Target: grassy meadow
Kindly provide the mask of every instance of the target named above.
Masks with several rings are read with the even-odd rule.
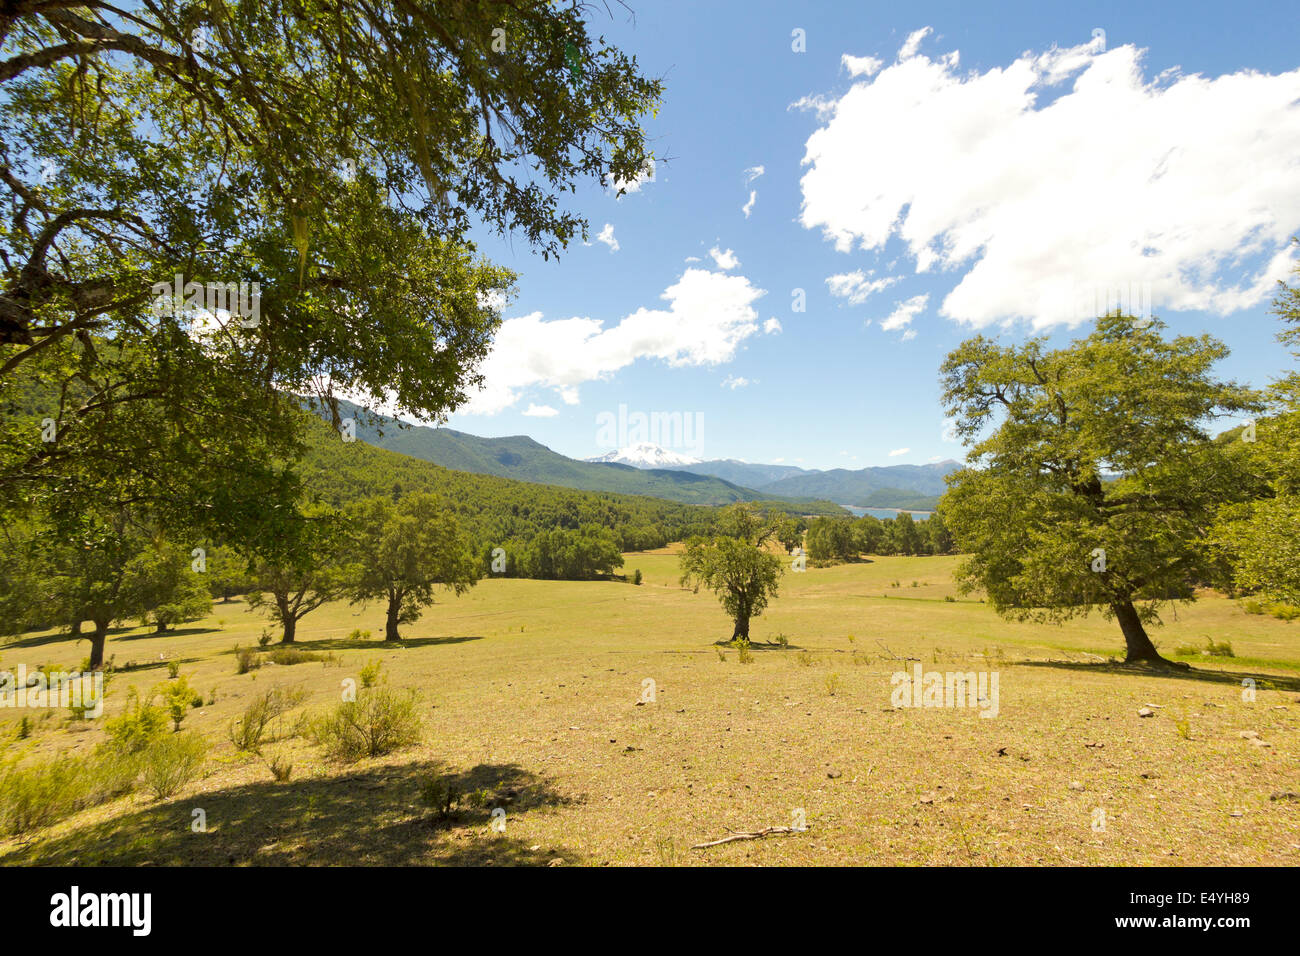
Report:
[[[175,661],[205,702],[184,720],[214,744],[201,777],[165,801],[139,793],[82,811],[45,829],[0,842],[4,864],[356,865],[373,864],[688,865],[692,864],[1081,865],[1300,864],[1300,624],[1247,613],[1234,601],[1210,593],[1151,630],[1162,652],[1193,664],[1189,672],[1149,672],[1105,662],[1124,646],[1117,625],[1096,615],[1060,627],[1006,622],[952,586],[953,557],[893,557],[784,575],[780,595],[753,626],[751,660],[713,643],[730,635],[730,622],[712,594],[681,589],[672,548],[627,555],[625,571],[642,570],[644,584],[490,579],[427,610],[398,647],[383,645],[383,608],[330,604],[300,621],[297,648],[317,658],[237,673],[234,645],[255,646],[268,621],[238,600],[214,604],[212,616],[162,636],[142,627],[115,631],[106,650],[117,668],[108,685],[106,716],[119,712],[131,685],[148,694]],[[424,726],[420,745],[347,765],[331,761],[299,731],[295,717],[336,705],[343,682],[377,659],[388,686],[415,689]],[[926,671],[996,671],[1001,679],[998,715],[987,720],[976,709],[892,707],[890,676],[919,662]],[[54,710],[0,712],[0,744],[4,758],[38,762],[64,750],[87,750],[104,738],[103,719],[79,721]],[[289,780],[276,781],[265,760],[236,750],[226,730],[256,695],[274,686],[297,687],[306,699],[281,721],[264,755],[293,765]],[[0,645],[0,668],[79,665],[88,645],[48,632]],[[483,798],[440,820],[420,800],[421,785],[435,775]],[[691,845],[790,822],[801,810],[808,831],[697,849]],[[1233,657],[1203,655],[1209,641],[1231,643]],[[1243,701],[1242,677],[1257,679],[1256,699]],[[206,833],[191,830],[195,808],[206,814]],[[640,703],[645,679],[654,680],[655,700]],[[30,737],[17,739],[22,715],[32,716]],[[504,808],[504,833],[494,829],[491,811]]]

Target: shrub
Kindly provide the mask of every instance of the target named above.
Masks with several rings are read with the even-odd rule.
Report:
[[[1209,656],[1216,657],[1235,657],[1230,641],[1224,641],[1216,643],[1212,638],[1207,638],[1207,648],[1206,652]]]
[[[352,631],[348,636],[348,640],[355,641],[369,640],[373,636],[370,630],[364,630],[357,628]]]
[[[194,704],[196,694],[184,676],[173,681],[159,686],[156,690],[160,693],[167,711],[173,723],[173,731],[179,732],[181,724]],[[199,706],[203,702],[199,699]]]
[[[87,788],[86,759],[68,755],[62,755],[39,764],[22,768],[9,764],[0,777],[0,830],[7,835],[18,835],[47,826],[81,808]]]
[[[292,763],[282,754],[277,754],[265,759],[266,764],[276,782],[285,782],[290,779],[292,771]]]
[[[261,657],[251,648],[242,648],[237,644],[234,649],[237,666],[237,674],[245,674],[262,666]]]
[[[275,687],[254,700],[245,710],[242,716],[231,723],[228,734],[232,743],[240,752],[259,753],[269,724],[305,699],[305,693],[300,690],[283,690]]]
[[[838,673],[832,672],[824,677],[824,688],[828,696],[835,696],[840,687],[840,677]]]
[[[1290,621],[1300,617],[1300,606],[1283,603],[1273,604],[1269,609],[1269,613],[1274,617],[1281,620]]]
[[[632,584],[640,586],[643,582],[643,577],[642,572],[639,568],[634,570]]]
[[[168,674],[170,679],[174,679],[178,678],[180,669],[180,661],[168,661],[167,666]]]
[[[740,664],[748,664],[753,662],[753,655],[750,649],[750,642],[746,639],[735,642],[738,649],[738,659]]]
[[[129,693],[127,707],[121,715],[105,722],[105,729],[109,739],[107,746],[120,755],[137,755],[166,733],[167,714],[162,708],[150,702],[141,702],[137,693],[133,687]]]
[[[376,683],[379,677],[383,665],[382,660],[376,659],[363,666],[360,671],[360,677],[363,688],[372,688]]]
[[[165,736],[153,742],[141,756],[142,777],[146,787],[160,800],[172,796],[186,784],[198,776],[207,754],[208,744],[205,738],[196,731]]]
[[[779,633],[774,638],[775,642],[783,649],[788,649],[790,644],[789,637],[783,633]],[[852,636],[850,636],[850,640],[853,640]]]
[[[304,651],[294,647],[281,645],[269,652],[267,659],[272,663],[283,666],[289,666],[308,662],[325,660],[326,656],[319,653]]]
[[[386,688],[378,688],[359,695],[358,700],[342,702],[331,711],[312,722],[308,731],[315,742],[323,747],[328,756],[346,762],[354,761],[365,756],[378,756],[418,742],[421,729],[421,721],[416,711],[414,691],[402,693]]]

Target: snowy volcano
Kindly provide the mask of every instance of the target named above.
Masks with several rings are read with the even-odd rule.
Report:
[[[597,457],[586,459],[592,462],[619,463],[645,469],[660,468],[672,468],[699,464],[701,460],[669,451],[653,443],[643,442],[622,448]]]

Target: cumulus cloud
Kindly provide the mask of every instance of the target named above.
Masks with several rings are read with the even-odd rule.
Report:
[[[1083,322],[1096,315],[1094,303],[1116,298],[1116,291],[1141,286],[1154,310],[1202,310],[1224,315],[1266,301],[1294,265],[1287,239],[1300,228],[1300,190],[1295,188],[1300,147],[1300,69],[1274,75],[1247,70],[1211,78],[1171,70],[1149,80],[1143,73],[1142,51],[1130,45],[1106,50],[1094,43],[1023,54],[1008,66],[958,73],[956,50],[934,60],[918,52],[927,28],[910,34],[894,64],[873,72],[863,65],[857,82],[840,97],[807,98],[794,105],[817,109],[823,125],[806,140],[801,223],[824,234],[840,251],[883,250],[891,238],[901,241],[920,272],[951,271],[958,281],[939,306],[941,315],[977,327],[1023,319],[1038,328]]]
[[[722,251],[716,246],[709,250],[709,254],[713,259],[718,268],[725,270],[730,270],[738,267],[740,263],[734,252],[730,249]]]
[[[779,320],[775,317],[771,317],[763,324],[763,331],[767,334],[776,334],[782,332],[782,326]]]
[[[614,234],[614,228],[611,223],[606,223],[600,232],[596,237],[596,241],[603,243],[610,247],[611,253],[619,251],[620,245]]]
[[[871,295],[901,281],[901,276],[888,276],[874,279],[874,270],[867,272],[857,271],[829,276],[826,280],[830,293],[836,297],[847,298],[850,304],[861,304]]]
[[[529,417],[541,417],[545,418],[554,417],[559,414],[558,410],[551,406],[547,405],[539,405],[530,403],[528,407],[522,414]]]
[[[898,448],[900,449],[891,450],[888,454],[889,457],[897,457],[906,454],[910,452],[910,448]]]
[[[741,343],[760,329],[754,304],[764,293],[745,277],[689,267],[660,297],[668,303],[663,309],[640,308],[608,328],[603,321],[583,316],[546,321],[539,311],[505,320],[498,331],[491,352],[481,366],[485,384],[460,411],[465,414],[494,414],[514,405],[525,387],[554,388],[565,403],[576,404],[580,384],[605,378],[640,359],[659,359],[674,367],[715,365],[732,360]]]
[[[741,377],[729,375],[722,381],[722,387],[729,388],[733,390],[753,384],[756,384],[756,380],[752,380],[742,376]]]
[[[929,298],[929,294],[921,294],[897,303],[893,312],[879,323],[882,331],[892,331],[907,327],[917,315],[925,309]]]

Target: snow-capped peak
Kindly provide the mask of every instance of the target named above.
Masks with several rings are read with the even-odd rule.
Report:
[[[628,446],[588,460],[594,462],[611,462],[625,464],[640,468],[658,468],[684,466],[698,464],[701,460],[669,451],[653,443],[643,442]]]

